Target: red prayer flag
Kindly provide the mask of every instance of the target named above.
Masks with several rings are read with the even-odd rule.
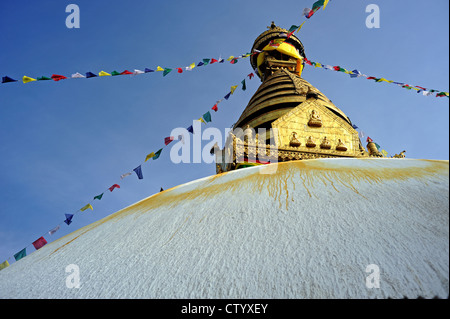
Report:
[[[47,241],[42,237],[40,237],[40,238],[33,242],[33,246],[34,246],[36,250],[41,248],[42,247],[47,244]]]
[[[376,79],[376,78],[371,76],[366,78],[369,80],[374,79]]]
[[[304,58],[305,62],[306,64],[307,62],[307,64],[312,66],[312,65],[311,61],[306,58]]]
[[[62,75],[58,75],[54,74],[50,77],[55,81],[58,81],[63,79],[67,79],[68,78]]]
[[[167,145],[173,141],[174,139],[174,137],[170,136],[171,137],[167,137],[164,139],[165,145]]]
[[[177,68],[178,72],[178,73],[182,73],[183,72],[182,68]]]
[[[127,70],[124,71],[120,73],[122,75],[127,74],[132,75],[133,73]]]
[[[115,188],[119,188],[121,187],[117,184],[115,184],[113,185],[108,189],[112,192]]]
[[[210,62],[210,64],[217,62],[219,61],[217,60],[213,58],[212,58]]]
[[[213,109],[216,113],[218,110],[217,104],[216,103],[212,108],[212,111]]]
[[[248,75],[249,79],[251,79],[255,76],[253,75],[255,74],[251,73],[249,74]]]
[[[369,143],[369,142],[373,142],[373,140],[369,137],[368,136],[366,141]]]

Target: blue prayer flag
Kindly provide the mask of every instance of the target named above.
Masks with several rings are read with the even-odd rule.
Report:
[[[135,172],[139,179],[143,179],[143,173],[142,175],[141,165],[140,165],[134,169],[132,170]]]

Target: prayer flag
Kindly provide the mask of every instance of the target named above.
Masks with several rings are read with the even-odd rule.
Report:
[[[96,200],[94,199],[101,200],[104,193],[101,193],[101,194],[94,197],[93,199]]]
[[[255,76],[253,75],[255,74],[251,73],[249,74],[248,75],[249,79],[251,79]]]
[[[121,175],[120,178],[123,179],[128,176],[131,175],[131,172],[127,172],[127,173]]]
[[[15,254],[14,255],[15,260],[17,261],[25,257],[26,257],[26,248],[23,249],[19,252]]]
[[[50,77],[55,81],[58,81],[63,79],[67,79],[68,78],[62,75],[58,75],[54,74]]]
[[[115,188],[119,188],[121,187],[117,184],[113,184],[109,189],[111,193]]]
[[[296,32],[297,33],[300,31],[303,25],[306,21],[304,21],[298,28]]]
[[[227,101],[229,97],[230,97],[231,93],[232,92],[230,92],[225,96],[224,97]]]
[[[154,160],[158,159],[162,151],[162,147],[161,149],[157,151],[153,157],[153,161]]]
[[[358,127],[354,124],[351,126],[355,129],[358,129]]]
[[[154,70],[147,68],[146,67],[144,71],[146,72],[144,73],[154,72]]]
[[[175,138],[171,136],[169,137],[165,137],[164,141],[165,145],[167,145],[173,141],[174,139]]]
[[[127,70],[124,71],[119,74],[122,75],[126,75],[124,74],[132,75],[133,73]]]
[[[48,235],[53,235],[54,233],[60,229],[60,225],[57,226],[48,232],[50,234]]]
[[[212,64],[216,62],[218,62],[218,60],[217,60],[213,58],[212,57],[210,64]]]
[[[0,270],[1,270],[9,266],[9,263],[6,259],[4,262],[0,264]]]
[[[141,70],[135,69],[133,73],[133,75],[144,74],[145,72]]]
[[[38,77],[37,80],[39,81],[46,80],[50,80],[52,79],[44,76],[41,77]]]
[[[145,162],[149,159],[155,156],[155,153],[153,152],[149,154],[146,156],[144,163]],[[130,174],[132,173],[128,173],[126,174]]]
[[[110,76],[112,75],[104,71],[100,71],[102,72],[99,72],[99,76]]]
[[[93,210],[93,208],[91,204],[88,204],[86,205],[80,209],[80,211],[84,211],[89,208],[89,209]],[[110,189],[112,192],[111,188]]]
[[[366,142],[369,143],[369,142],[373,142],[373,140],[369,137],[368,136]]]
[[[182,68],[177,68],[177,72],[179,73],[183,73],[183,72]]]
[[[29,82],[36,81],[36,79],[26,76],[23,76],[23,83],[27,83]]]
[[[324,0],[323,6],[323,10],[325,10],[325,8],[327,5],[329,1],[330,0]]]
[[[165,76],[173,70],[169,68],[165,68],[167,69],[164,69],[163,74],[163,76]]]
[[[230,56],[227,60],[228,61],[232,61],[230,60],[234,59],[234,56]]]
[[[142,175],[141,165],[140,165],[134,169],[133,170],[136,174],[138,177],[138,179],[143,179],[143,173]]]
[[[368,77],[365,79],[371,80],[375,79],[376,81],[376,78],[371,76],[369,77]]]
[[[197,67],[204,65],[204,63],[203,62],[199,62],[197,65]]]
[[[350,73],[350,77],[353,78],[355,78],[361,76],[361,72],[356,69],[351,72],[353,73]]]
[[[193,134],[194,134],[193,127],[192,125],[187,128],[188,132],[189,132]]]
[[[3,76],[5,77],[2,77],[2,83],[15,82],[17,82],[17,80],[15,80],[7,76]]]
[[[246,86],[245,79],[241,82],[242,84],[242,90],[245,91],[246,90]]]
[[[204,65],[208,65],[210,60],[211,59],[203,59],[203,61]]]
[[[188,66],[188,70],[191,70],[196,66],[195,63],[193,63]]]
[[[204,123],[205,125],[206,123],[202,117],[197,120],[200,121]]]
[[[111,72],[112,77],[113,76],[117,76],[121,74],[120,73],[114,70],[114,71]]]
[[[384,78],[380,78],[375,81],[377,82],[383,82],[381,81],[391,83],[394,81],[390,81]]]
[[[72,214],[65,214],[66,219],[63,221],[68,225],[70,225],[72,221],[72,219],[74,215]]]
[[[158,66],[156,70],[157,71],[164,71],[164,69],[162,67]]]
[[[207,113],[203,114],[203,119],[207,122],[211,122],[211,115],[209,111]]]
[[[385,158],[386,157],[388,156],[388,152],[386,150],[382,149],[381,152]]]
[[[218,111],[218,107],[216,103],[212,108],[212,111],[213,109],[216,113]]]
[[[237,87],[237,85],[233,86],[231,88],[231,93],[232,95]]]
[[[298,27],[299,29],[299,26],[293,25],[289,28],[288,32],[289,31],[290,32],[295,31]]]
[[[97,77],[97,75],[91,72],[87,72],[86,74],[86,78]]]
[[[230,62],[231,64],[235,64],[238,63],[238,59],[236,58],[232,59]]]
[[[72,78],[85,78],[85,76],[77,72],[77,73],[71,75]]]
[[[436,94],[436,97],[442,97],[446,96],[449,97],[449,93],[447,92],[440,92]]]
[[[41,237],[39,238],[35,241],[32,243],[36,250],[40,249],[41,248],[48,243],[47,242],[44,238],[45,237]]]

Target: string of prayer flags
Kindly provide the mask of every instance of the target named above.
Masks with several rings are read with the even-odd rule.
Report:
[[[94,210],[93,209],[93,208],[91,204],[88,204],[86,205],[80,209],[80,211],[84,211],[88,209]],[[112,191],[111,188],[110,190]]]
[[[65,214],[66,219],[63,221],[68,225],[70,225],[72,223],[72,219],[74,215],[72,214]]]
[[[134,169],[133,170],[136,174],[138,178],[139,179],[143,179],[142,168],[141,170],[141,165],[140,165]]]
[[[93,200],[97,200],[95,199],[100,200],[101,200],[104,193],[101,193],[101,194],[94,197]]]
[[[110,193],[111,192],[116,188],[120,188],[121,187],[117,184],[113,184],[110,188],[109,186]],[[92,205],[91,208],[92,210]],[[90,205],[89,203],[88,205]]]
[[[26,248],[23,249],[17,253],[15,254],[14,255],[15,260],[17,261],[27,256],[26,252]]]
[[[397,82],[381,77],[368,76],[360,72],[360,71],[354,68],[353,72],[339,66],[335,66],[323,65],[323,64],[311,61],[304,57],[304,62],[309,65],[317,67],[321,65],[324,69],[336,71],[345,73],[350,75],[351,78],[363,77],[369,80],[373,80],[378,83],[382,82],[391,83],[399,86],[406,89],[410,90],[414,90],[418,93],[422,93],[422,95],[427,96],[433,95],[433,93],[437,93],[434,95],[437,97],[445,97],[443,96],[449,97],[449,92],[442,92],[438,90],[430,89],[425,88],[421,86],[412,86],[401,82]]]
[[[49,235],[53,235],[53,234],[60,229],[60,225],[57,226],[49,231],[49,233],[48,231]]]
[[[35,241],[32,243],[36,250],[40,249],[41,248],[47,244],[47,242],[44,237],[41,237],[39,238]]]

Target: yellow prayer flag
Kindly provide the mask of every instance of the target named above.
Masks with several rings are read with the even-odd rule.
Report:
[[[234,59],[234,56],[230,56],[227,60],[228,61],[232,61],[230,60]]]
[[[93,208],[91,204],[87,204],[87,205],[80,209],[80,211],[84,211],[89,208],[92,210],[93,210]]]
[[[1,270],[9,266],[9,263],[6,259],[4,262],[0,264],[0,270]]]
[[[99,72],[99,76],[110,76],[112,75],[104,71],[100,71],[102,72]]]
[[[157,71],[164,71],[164,68],[163,68],[159,66],[158,66],[156,70]]]
[[[387,151],[383,149],[382,148],[381,152],[384,156],[385,157],[389,156],[388,155]]]
[[[206,123],[202,117],[197,120],[200,121],[206,124]]]
[[[299,27],[296,31],[296,33],[298,33],[302,27],[303,25],[306,21],[304,21]]]
[[[195,63],[193,63],[189,65],[189,68],[192,69],[196,66]]]
[[[392,83],[393,81],[388,80],[384,78],[381,78],[376,81],[377,82],[381,82],[381,81],[385,82]]]
[[[155,153],[153,152],[149,154],[146,156],[145,162],[149,159],[154,157],[155,155]]]
[[[325,9],[325,8],[327,5],[329,1],[330,0],[324,0],[323,9],[324,11]]]
[[[233,94],[238,85],[234,85],[236,86],[232,86],[231,89],[231,94]]]
[[[36,79],[26,76],[23,76],[23,83],[27,83],[32,81],[36,81]]]

